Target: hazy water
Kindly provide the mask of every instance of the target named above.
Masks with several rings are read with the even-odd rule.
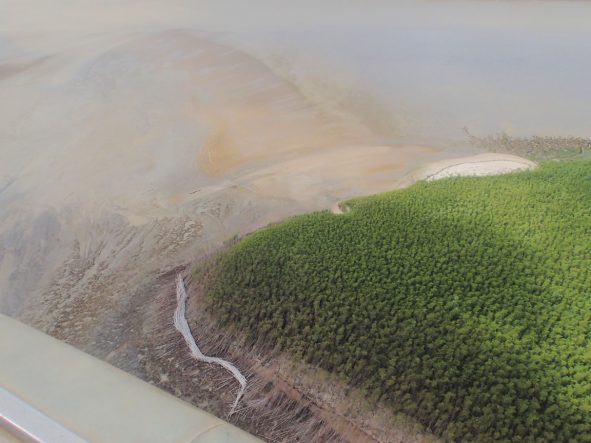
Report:
[[[520,15],[531,19],[544,18],[534,26],[529,22],[508,24],[491,16],[486,25],[481,25],[487,11],[472,10],[470,18],[462,8],[464,3],[448,3],[448,9],[465,13],[461,22],[429,19],[405,8],[406,20],[401,16],[390,26],[379,25],[373,28],[308,29],[304,31],[251,32],[233,41],[256,53],[281,72],[286,73],[310,93],[336,102],[337,106],[355,113],[388,136],[462,137],[461,128],[466,127],[479,135],[504,131],[517,135],[571,135],[591,137],[591,4],[564,2],[559,16],[552,20],[551,11],[544,13],[535,1],[526,5],[531,11],[521,9]],[[510,19],[514,3],[503,2],[494,5],[497,16],[504,10]],[[582,18],[588,19],[588,29],[578,25]]]
[[[276,2],[269,0],[247,2],[236,0],[108,1],[104,2],[53,0],[43,2],[31,0],[4,0],[0,5],[0,57],[19,48],[26,55],[32,47],[71,46],[86,38],[100,38],[101,33],[188,28],[198,30],[249,51],[291,78],[312,97],[323,100],[342,111],[353,112],[387,137],[416,136],[456,138],[462,136],[461,128],[465,126],[477,133],[507,132],[523,135],[534,134],[591,136],[591,3],[563,1],[408,1],[372,0]]]

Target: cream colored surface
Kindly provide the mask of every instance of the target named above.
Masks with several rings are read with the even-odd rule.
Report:
[[[86,443],[86,441],[60,424],[39,411],[35,408],[15,395],[0,386],[0,426],[11,432],[16,436],[22,440],[33,443],[41,442],[72,443]]]
[[[22,441],[17,439],[16,437],[1,427],[0,428],[0,442],[3,443],[22,443]]]
[[[480,176],[495,175],[522,170],[530,169],[536,166],[535,162],[516,156],[504,154],[484,154],[455,160],[447,160],[430,165],[423,170],[425,172],[427,180],[435,180],[448,177],[461,176]]]
[[[9,318],[0,315],[0,385],[63,426],[91,442],[127,443],[202,442],[258,442],[255,438],[211,415],[191,406],[136,378]]]
[[[414,171],[410,174],[394,183],[391,189],[406,187],[420,180],[432,181],[449,177],[468,176],[481,176],[496,175],[535,168],[537,166],[535,162],[514,155],[489,153],[472,156],[445,160],[429,164]],[[331,208],[331,212],[338,215],[345,213],[349,208],[343,204],[337,201]]]
[[[477,155],[459,158],[443,160],[431,163],[418,169],[400,181],[400,186],[406,186],[418,180],[426,179],[427,181],[440,179],[455,176],[481,176],[501,174],[516,171],[530,169],[536,167],[536,163],[530,160],[515,155],[507,154],[486,153]]]

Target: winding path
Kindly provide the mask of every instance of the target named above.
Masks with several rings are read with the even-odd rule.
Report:
[[[174,324],[176,329],[181,333],[187,344],[193,357],[197,360],[202,362],[220,365],[228,371],[232,373],[233,377],[237,380],[241,387],[231,408],[229,415],[233,414],[238,403],[245,391],[246,387],[246,379],[238,369],[231,363],[220,358],[205,356],[200,350],[195,341],[188,324],[185,316],[186,310],[186,303],[187,295],[181,274],[177,274],[176,292],[177,302],[177,306],[174,315]]]

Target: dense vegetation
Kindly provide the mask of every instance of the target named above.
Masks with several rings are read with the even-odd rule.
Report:
[[[253,234],[223,254],[208,290],[214,308],[225,321],[235,324],[253,336],[344,376],[365,390],[371,398],[386,401],[395,409],[411,415],[449,441],[591,442],[591,162],[550,162],[533,171],[483,178],[453,178],[429,183],[421,182],[402,190],[348,202],[351,211],[341,216],[323,212],[297,217]]]

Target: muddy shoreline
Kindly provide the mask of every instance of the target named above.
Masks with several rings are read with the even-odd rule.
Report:
[[[387,405],[374,404],[357,390],[338,378],[316,367],[292,360],[288,356],[246,339],[242,334],[218,323],[210,310],[204,297],[207,285],[215,270],[216,257],[239,238],[235,238],[224,247],[200,258],[193,267],[185,268],[183,272],[189,282],[188,290],[187,319],[197,341],[205,353],[226,359],[237,365],[248,378],[248,387],[235,415],[228,415],[230,404],[238,389],[237,383],[222,369],[192,360],[185,343],[175,333],[171,318],[175,307],[174,277],[177,269],[161,276],[156,296],[152,298],[148,309],[152,316],[142,319],[143,334],[135,339],[146,342],[141,367],[137,375],[176,395],[229,421],[268,441],[350,442],[434,442],[439,440],[411,418],[391,411]],[[535,163],[514,156],[493,154],[484,154],[478,156],[441,162],[425,167],[400,181],[402,186],[418,180],[444,178],[449,167],[456,174],[470,175],[489,174],[491,162],[501,162],[493,173],[507,173],[507,167],[517,170],[534,167]],[[467,167],[458,169],[458,165]]]
[[[172,320],[176,305],[175,288],[175,276],[178,270],[189,276],[187,269],[178,268],[160,276],[156,285],[146,289],[133,303],[143,305],[143,309],[129,309],[137,314],[130,320],[125,340],[116,351],[105,358],[120,368],[137,376],[268,441],[347,442],[433,442],[438,440],[408,419],[388,413],[383,405],[366,405],[361,408],[363,400],[360,394],[337,379],[314,367],[292,361],[285,356],[264,348],[222,328],[210,314],[202,297],[203,281],[193,279],[188,287],[189,294],[188,313],[190,327],[204,352],[231,360],[248,378],[247,390],[234,415],[227,416],[239,386],[227,372],[216,366],[195,361],[190,355],[181,335],[174,328]]]

